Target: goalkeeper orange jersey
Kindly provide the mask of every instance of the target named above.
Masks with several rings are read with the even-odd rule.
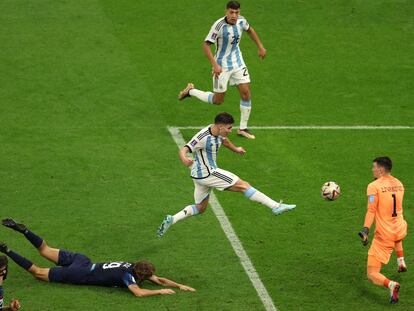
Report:
[[[376,228],[375,231],[375,238],[384,241],[398,241],[405,238],[407,231],[407,224],[403,217],[403,206],[404,186],[398,179],[390,175],[379,178],[367,186],[368,208],[367,215],[364,226],[369,227],[373,221],[368,218],[375,217]]]

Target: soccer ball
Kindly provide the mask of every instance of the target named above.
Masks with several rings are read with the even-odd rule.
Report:
[[[332,201],[337,199],[340,195],[341,192],[340,189],[339,185],[332,181],[330,181],[325,183],[324,183],[321,189],[321,193],[322,197],[326,200]]]

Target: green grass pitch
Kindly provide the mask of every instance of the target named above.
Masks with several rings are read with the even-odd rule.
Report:
[[[85,253],[95,261],[148,259],[154,262],[159,274],[195,287],[198,292],[136,299],[127,290],[40,283],[11,262],[9,279],[4,284],[6,301],[17,297],[25,310],[264,310],[261,302],[211,210],[175,225],[162,240],[155,237],[156,229],[165,214],[177,211],[193,201],[193,184],[177,155],[177,148],[166,126],[208,125],[219,111],[228,111],[239,119],[238,91],[230,88],[223,106],[212,106],[189,99],[181,103],[176,100],[176,94],[188,81],[203,89],[211,89],[211,68],[201,49],[201,45],[212,23],[224,13],[225,1],[146,1],[120,0],[54,1],[2,0],[0,4],[0,217],[12,216],[25,222],[52,245]],[[257,140],[247,141],[232,135],[233,142],[248,149],[244,158],[223,149],[218,160],[220,166],[237,174],[265,193],[298,205],[295,211],[274,218],[267,209],[233,193],[217,192],[217,196],[268,292],[279,310],[389,310],[387,291],[366,281],[366,248],[362,247],[356,234],[362,225],[366,207],[365,188],[372,179],[370,170],[372,158],[388,154],[394,161],[394,173],[405,185],[405,217],[409,224],[409,233],[404,244],[408,273],[397,275],[394,254],[383,272],[401,283],[400,301],[393,310],[414,310],[414,241],[410,231],[414,224],[413,161],[414,130],[255,130]],[[414,4],[411,0],[257,1],[242,1],[242,13],[258,33],[269,53],[264,61],[259,60],[255,46],[245,34],[240,46],[252,78],[252,125],[414,125],[414,45]],[[22,237],[4,228],[0,228],[0,240],[40,265],[48,265]],[[342,196],[334,203],[320,199],[319,188],[327,180],[335,180],[342,187]],[[183,137],[189,140],[196,130],[182,130]]]

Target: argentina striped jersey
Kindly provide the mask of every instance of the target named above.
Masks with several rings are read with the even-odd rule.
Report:
[[[250,27],[245,17],[239,16],[236,24],[234,25],[228,24],[225,17],[220,19],[215,22],[205,40],[216,45],[215,59],[224,71],[228,71],[246,66],[245,65],[239,45],[243,31],[247,31]]]
[[[211,124],[198,132],[186,145],[189,149],[194,155],[194,162],[191,169],[191,174],[192,178],[197,179],[202,179],[208,177],[218,168],[217,163],[217,154],[220,147],[223,141],[224,137],[220,136],[216,136],[212,135],[211,130]]]

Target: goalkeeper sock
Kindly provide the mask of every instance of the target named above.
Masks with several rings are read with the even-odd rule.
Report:
[[[29,230],[27,229],[24,233],[24,235],[29,242],[36,248],[38,248],[42,245],[43,241],[44,240]]]
[[[397,261],[398,266],[402,265],[405,266],[405,262],[404,257],[399,257],[398,256]]]
[[[33,263],[27,259],[16,253],[11,250],[7,250],[9,251],[6,253],[8,257],[10,257],[13,261],[24,269],[28,271],[33,264]]]
[[[186,206],[184,209],[173,216],[173,224],[190,216],[196,215],[199,214],[199,211],[195,205],[188,205],[190,206]]]
[[[213,98],[214,94],[211,92],[206,92],[196,89],[191,89],[189,92],[190,96],[193,96],[204,102],[208,103],[213,104]]]
[[[280,204],[259,191],[252,187],[251,187],[245,191],[244,194],[246,197],[253,201],[259,202],[260,203],[272,209],[280,206]]]

